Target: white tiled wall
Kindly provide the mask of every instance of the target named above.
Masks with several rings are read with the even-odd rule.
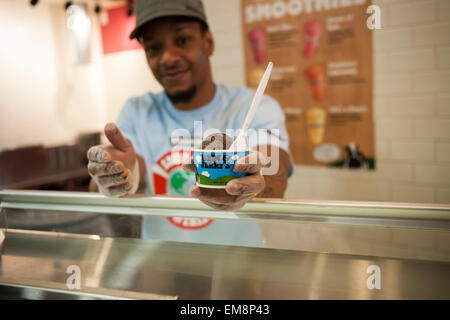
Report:
[[[373,0],[381,9],[383,29],[374,31],[374,113],[377,168],[376,172],[353,172],[296,165],[294,176],[290,179],[286,197],[300,199],[363,200],[433,203],[450,203],[450,0]],[[233,85],[244,85],[244,60],[240,14],[240,0],[205,0],[205,6],[216,42],[216,52],[212,59],[215,81]]]
[[[66,17],[63,9],[63,2],[49,1],[40,1],[38,5],[32,7],[29,1],[0,0],[0,36],[2,43],[0,50],[0,150],[42,144],[46,146],[72,144],[80,133],[91,132],[103,127],[107,110],[102,75],[102,59],[100,37],[97,21],[92,18],[92,48],[91,62],[87,64],[75,64],[75,52],[71,46],[71,35],[66,27]]]

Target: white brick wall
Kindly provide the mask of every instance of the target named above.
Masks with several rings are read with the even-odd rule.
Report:
[[[433,203],[450,203],[450,0],[374,0],[381,8],[383,29],[374,31],[374,117],[376,142],[377,171],[371,172],[357,172],[297,165],[290,181],[285,197],[296,199],[364,200]],[[235,85],[244,85],[244,62],[240,15],[240,0],[205,0],[205,6],[216,41],[216,53],[212,60],[215,81]],[[376,247],[374,251],[383,251],[383,247]]]
[[[438,16],[439,20],[446,20],[450,19],[450,1],[446,0],[438,0],[437,4],[438,12]]]
[[[412,120],[408,119],[383,118],[376,121],[376,137],[391,138],[411,138],[413,135],[413,125]]]
[[[446,22],[447,23],[434,23],[427,25],[414,27],[412,28],[413,42],[413,46],[425,46],[430,45],[428,46],[439,45],[448,45],[449,40],[450,28],[450,23]]]
[[[414,75],[413,82],[413,87],[415,92],[450,92],[450,71],[446,70],[441,71],[431,72],[419,72]],[[449,31],[449,39],[450,37],[450,29]]]
[[[397,202],[414,202],[429,203],[433,203],[435,194],[433,187],[429,186],[421,186],[415,185],[411,186],[410,184],[394,184],[392,191],[392,201]]]
[[[390,142],[388,139],[378,138],[377,139],[375,143],[376,153],[376,158],[379,160],[385,160],[390,158],[391,150]]]
[[[438,116],[441,116],[450,115],[450,94],[440,94],[438,97]]]
[[[395,29],[391,30],[387,28],[384,28],[375,32],[374,33],[374,47],[376,51],[389,49],[410,48],[412,41],[412,30],[408,28]]]
[[[430,165],[416,165],[416,169],[415,173],[416,177],[416,181],[422,183],[438,184],[443,185],[448,185],[450,178],[450,166]]]
[[[387,53],[378,53],[380,54],[375,54],[373,57],[374,63],[374,67],[377,71],[378,69],[380,73],[387,73],[389,70],[389,58]]]
[[[442,162],[450,162],[450,142],[438,142],[437,145],[437,161]]]
[[[393,141],[391,145],[392,151],[392,159],[401,161],[404,160],[413,162],[430,161],[435,161],[434,143],[430,141],[428,142],[406,141]]]
[[[389,54],[390,60],[390,69],[393,71],[405,71],[428,70],[433,69],[435,65],[435,52],[433,48],[429,48],[425,49],[417,49],[419,50],[404,49],[400,51],[395,51]]]
[[[414,120],[415,136],[419,138],[440,138],[445,139],[449,137],[450,133],[450,119],[427,119],[425,120]]]
[[[421,1],[421,2],[398,4],[400,5],[393,5],[389,7],[389,26],[404,25],[409,25],[417,23],[430,22],[434,20],[435,16],[435,9],[433,3],[429,3],[433,1]]]
[[[438,67],[441,68],[450,68],[450,46],[445,46],[447,47],[442,47],[437,49],[438,51]]]
[[[448,203],[448,199],[450,198],[450,188],[448,187],[438,187],[437,190],[437,202],[440,203]]]
[[[406,94],[412,92],[412,81],[410,73],[399,73],[397,74],[391,74],[375,75],[375,81],[374,90],[376,95],[381,95]]]
[[[421,95],[412,96],[404,97],[396,97],[389,99],[390,104],[386,104],[389,110],[391,115],[400,117],[420,118],[426,116],[432,116],[436,113],[435,106],[436,104],[434,95],[428,94]],[[379,106],[375,105],[376,110]]]

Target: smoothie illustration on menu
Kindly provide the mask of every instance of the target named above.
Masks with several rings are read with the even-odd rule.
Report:
[[[255,29],[248,34],[248,37],[251,44],[254,59],[257,64],[260,64],[264,62],[266,54],[266,34],[264,30],[262,29]]]
[[[305,74],[307,78],[311,88],[314,100],[318,101],[322,101],[325,97],[325,71],[323,66],[319,65],[312,65],[305,70]]]
[[[303,54],[305,58],[311,58],[315,55],[319,45],[320,38],[323,32],[323,25],[316,21],[309,21],[304,24],[304,39]]]
[[[256,91],[257,88],[262,77],[263,77],[264,71],[262,68],[254,68],[256,69],[252,69],[250,73],[250,80],[249,87],[254,90]]]
[[[327,114],[325,110],[321,108],[317,107],[312,107],[306,111],[306,118],[308,135],[310,140],[313,144],[317,145],[323,142],[324,137],[325,133],[326,115]]]

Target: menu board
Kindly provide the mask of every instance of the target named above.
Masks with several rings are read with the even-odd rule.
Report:
[[[373,98],[372,33],[365,23],[369,16],[366,11],[372,0],[242,0],[242,13],[245,61],[246,85],[255,90],[269,61],[275,63],[266,92],[279,102],[286,116],[286,123],[290,138],[290,148],[296,164],[353,168],[362,168],[373,169],[375,165],[374,155]]]

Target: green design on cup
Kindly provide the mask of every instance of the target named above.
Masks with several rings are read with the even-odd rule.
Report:
[[[230,181],[234,179],[239,178],[239,176],[233,175],[229,175],[220,177],[214,180],[206,176],[200,174],[199,176],[199,180],[200,184],[206,185],[217,186],[221,186],[225,185]]]
[[[251,150],[243,151],[215,150],[204,150],[194,149],[193,153],[197,179],[197,184],[203,187],[220,188],[224,188],[228,182],[234,179],[244,177],[248,173],[234,172],[234,165],[236,160],[249,154]]]

